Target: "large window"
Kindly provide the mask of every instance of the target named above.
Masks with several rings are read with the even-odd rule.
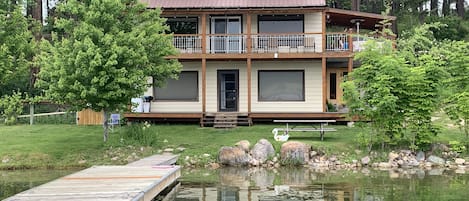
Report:
[[[170,31],[171,33],[180,34],[197,34],[198,26],[198,18],[194,17],[176,17],[174,18],[168,18],[166,24],[170,27]]]
[[[198,71],[182,71],[179,76],[179,79],[169,79],[166,84],[162,87],[156,87],[154,92],[156,100],[169,100],[192,101],[198,101]]]
[[[304,16],[302,15],[259,15],[258,18],[259,29],[259,33],[303,33],[304,31]]]
[[[297,70],[293,71],[267,71],[263,70],[258,72],[258,101],[304,101],[304,71]]]

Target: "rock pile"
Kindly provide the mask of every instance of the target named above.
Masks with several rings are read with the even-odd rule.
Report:
[[[427,153],[421,152],[414,152],[410,150],[391,151],[386,157],[379,157],[377,153],[372,153],[361,158],[351,158],[345,154],[339,155],[327,155],[305,143],[294,141],[290,141],[283,143],[278,155],[271,143],[265,139],[260,139],[252,148],[248,140],[242,140],[232,147],[223,147],[219,150],[216,165],[212,162],[206,166],[217,168],[221,165],[228,166],[249,166],[272,167],[278,167],[282,165],[302,165],[317,169],[327,169],[331,170],[340,169],[356,169],[362,167],[369,167],[385,169],[441,168],[465,169],[469,164],[465,159],[456,157],[452,158],[444,157],[450,155],[455,156],[446,149],[440,145],[436,148],[443,151],[443,158],[435,155],[433,150]],[[362,152],[354,151],[358,155]]]

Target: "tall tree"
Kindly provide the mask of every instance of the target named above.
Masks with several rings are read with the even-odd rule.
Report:
[[[360,0],[352,0],[352,10],[355,11],[360,11]]]
[[[450,8],[451,0],[443,0],[442,7],[442,15],[445,16],[449,16],[450,14],[450,10],[451,12]]]
[[[5,123],[11,124],[16,122],[16,116],[20,114],[22,110],[22,97],[23,93],[19,92],[27,90],[28,74],[34,54],[35,43],[30,28],[33,22],[23,15],[22,9],[20,1],[0,1],[0,115],[5,119]]]
[[[22,13],[21,7],[12,1],[2,1],[0,4],[0,92],[4,94],[9,93],[4,89],[9,89],[18,87],[15,83],[10,81],[15,80],[16,82],[24,78],[28,73],[32,57],[34,53],[33,49],[35,44],[33,40],[33,35],[30,29],[30,22]]]
[[[430,3],[430,15],[434,16],[438,16],[438,0],[431,0]]]
[[[39,77],[39,85],[45,88],[46,96],[55,101],[68,104],[74,109],[79,110],[86,108],[104,112],[103,133],[104,142],[108,137],[108,118],[109,112],[127,108],[131,98],[141,96],[148,87],[147,78],[152,75],[156,84],[162,83],[168,78],[175,78],[180,71],[181,65],[175,60],[166,60],[166,56],[176,54],[176,50],[172,45],[172,36],[163,34],[167,29],[158,9],[150,10],[136,0],[69,0],[57,6],[58,19],[54,24],[57,31],[51,43],[44,41],[43,45],[44,51],[41,57],[42,68]]]
[[[464,4],[464,0],[457,0],[456,3],[456,8],[458,16],[462,18],[463,19],[464,19],[465,11]]]

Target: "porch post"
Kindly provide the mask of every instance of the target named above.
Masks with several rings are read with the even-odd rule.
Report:
[[[201,82],[202,88],[202,113],[205,113],[206,111],[206,58],[202,58],[202,84]]]
[[[327,99],[327,78],[326,65],[327,61],[326,57],[322,57],[322,98],[323,108],[323,112],[327,112],[327,103],[326,105]]]
[[[207,37],[206,34],[206,15],[207,17],[206,13],[202,13],[201,19],[202,33],[201,31],[202,37],[201,41],[202,49],[202,54],[206,54],[206,44],[207,46],[206,37]]]
[[[248,100],[247,99],[248,105],[248,113],[251,113],[251,83],[251,77],[252,61],[251,59],[248,55],[247,62],[247,88],[248,86],[247,94],[248,92],[247,96]]]
[[[247,95],[248,101],[247,99],[248,107],[248,116],[251,112],[251,75],[252,61],[251,57],[252,47],[252,43],[251,32],[252,27],[251,20],[252,22],[251,14],[249,13],[245,14],[248,16],[246,17],[247,23],[247,32],[246,30],[247,38],[247,70]]]
[[[322,46],[321,44],[322,48],[322,52],[324,53],[326,49],[326,19],[327,21],[326,16],[327,15],[324,9],[322,12]]]
[[[246,16],[247,24],[246,28],[247,30],[246,32],[247,36],[246,40],[247,53],[249,54],[251,53],[252,45],[251,47],[252,43],[251,32],[252,27],[251,22],[251,14],[249,13],[245,14],[248,16]],[[248,57],[249,59],[249,56]]]
[[[352,72],[353,68],[353,57],[349,57],[348,60],[348,71],[349,73]]]

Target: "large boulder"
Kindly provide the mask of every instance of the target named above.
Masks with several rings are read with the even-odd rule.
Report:
[[[249,141],[245,140],[242,140],[240,141],[235,144],[235,146],[240,148],[246,152],[247,153],[248,153],[251,145]]]
[[[272,145],[268,140],[264,139],[260,139],[254,146],[251,151],[251,156],[258,161],[262,163],[263,163],[269,158],[267,157],[273,156],[275,155],[275,151]]]
[[[280,155],[281,153],[281,159],[282,163],[287,164],[292,164],[290,165],[297,164],[306,164],[309,160],[309,153],[311,149],[311,146],[303,143],[301,142],[294,141],[290,141],[285,143],[284,143],[281,148]]]
[[[245,151],[238,147],[223,147],[219,149],[218,158],[220,164],[231,166],[245,166],[249,164],[249,158]]]
[[[428,157],[427,161],[435,165],[443,166],[445,164],[445,160],[439,157],[432,155]]]

